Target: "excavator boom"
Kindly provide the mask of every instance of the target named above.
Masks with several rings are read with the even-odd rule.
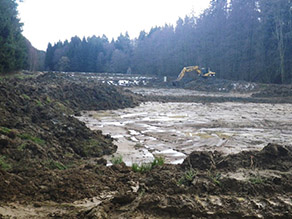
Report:
[[[178,76],[178,79],[177,77],[176,81],[180,81],[184,76],[186,72],[196,71],[198,74],[199,75],[203,74],[202,73],[200,69],[199,70],[199,66],[187,66],[189,67],[184,67]]]

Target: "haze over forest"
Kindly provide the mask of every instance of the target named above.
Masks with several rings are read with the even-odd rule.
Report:
[[[176,25],[166,25],[159,27],[153,27],[149,32],[141,31],[138,39],[131,39],[127,33],[123,33],[115,40],[110,40],[105,36],[89,36],[85,39],[74,36],[68,41],[49,44],[46,53],[34,49],[21,33],[21,25],[17,16],[17,3],[12,0],[1,0],[0,9],[0,40],[1,44],[0,51],[0,72],[4,73],[11,72],[21,69],[59,71],[98,72],[107,72],[145,74],[176,76],[184,66],[195,65],[202,67],[209,67],[216,72],[216,76],[224,79],[254,81],[268,83],[291,83],[292,59],[292,2],[288,0],[230,0],[212,0],[209,8],[204,11],[199,17],[189,16],[178,19]]]

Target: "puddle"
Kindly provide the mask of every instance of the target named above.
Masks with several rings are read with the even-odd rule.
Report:
[[[116,153],[121,155],[128,166],[134,163],[150,162],[156,156],[161,156],[165,157],[166,162],[176,164],[181,163],[186,156],[195,150],[199,151],[214,150],[220,151],[226,154],[236,153],[247,150],[260,150],[269,143],[275,143],[283,145],[292,145],[292,104],[280,104],[228,103],[210,103],[206,104],[198,103],[168,103],[148,102],[137,107],[119,110],[97,111],[84,111],[79,119],[87,124],[89,128],[102,130],[104,134],[110,134],[116,139],[115,144],[119,147]]]

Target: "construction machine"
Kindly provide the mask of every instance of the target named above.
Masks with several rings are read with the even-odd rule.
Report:
[[[195,71],[197,72],[198,76],[205,78],[206,78],[210,77],[215,76],[216,73],[211,71],[210,70],[209,68],[207,69],[202,68],[202,70],[198,67],[200,66],[187,66],[189,67],[184,67],[178,76],[178,78],[174,81],[180,81],[184,76],[186,72],[190,72]]]

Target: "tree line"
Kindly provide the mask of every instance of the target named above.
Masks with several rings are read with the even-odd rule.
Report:
[[[96,72],[131,72],[139,74],[169,75],[176,76],[184,66],[193,65],[198,65],[202,67],[209,67],[216,72],[218,77],[227,79],[253,81],[269,83],[291,83],[292,59],[292,0],[212,0],[209,8],[204,11],[199,17],[189,16],[178,20],[175,26],[167,25],[160,27],[154,27],[147,33],[142,30],[138,39],[130,40],[128,34],[122,34],[115,40],[109,41],[106,36],[83,38],[73,37],[70,42],[58,42],[53,46],[49,44],[46,55],[46,68],[50,70]]]

